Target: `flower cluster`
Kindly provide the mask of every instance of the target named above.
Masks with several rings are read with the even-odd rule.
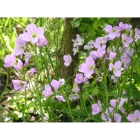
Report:
[[[84,41],[84,39],[78,34],[77,33],[75,41],[74,39],[71,41],[75,42],[73,44],[74,48],[73,49],[74,54],[72,55],[75,55],[78,51],[78,47],[82,45],[83,45]]]
[[[64,84],[65,80],[64,82],[64,79],[59,79],[59,81],[53,79],[51,82],[51,86],[49,85],[48,83],[45,87],[45,90],[41,93],[46,97],[50,97],[48,96],[52,95],[52,88],[51,87],[52,86],[55,92],[57,92],[57,91],[60,87],[60,86]],[[56,99],[59,101],[64,102],[66,101],[62,95],[56,95]]]
[[[29,24],[23,32],[22,34],[21,34],[16,38],[15,43],[16,47],[14,49],[13,53],[9,55],[7,55],[4,61],[4,67],[7,68],[12,67],[16,70],[18,71],[22,69],[23,66],[27,66],[29,61],[31,57],[30,53],[28,51],[27,47],[31,47],[27,44],[30,42],[33,44],[35,44],[40,47],[42,47],[48,43],[45,37],[44,36],[44,29],[42,27],[38,27],[34,24]],[[27,82],[26,82],[19,80],[12,80],[14,87],[15,90],[22,90],[26,88]],[[27,72],[25,76],[27,77],[25,78],[31,78],[32,75],[36,72],[35,68],[31,68],[30,71]]]
[[[131,47],[134,41],[132,34],[132,27],[131,25],[120,22],[118,26],[114,26],[108,25],[104,28],[105,34],[105,36],[95,38],[97,39],[88,41],[87,45],[83,46],[85,50],[88,50],[85,56],[85,61],[81,64],[80,64],[78,68],[78,72],[75,77],[74,81],[74,85],[72,89],[72,91],[76,93],[77,94],[80,90],[80,89],[77,84],[85,83],[89,83],[89,80],[95,77],[98,79],[98,82],[102,82],[107,76],[115,82],[113,83],[117,83],[119,77],[121,79],[124,70],[127,70],[129,66],[131,63],[131,57],[132,57],[134,53],[134,49]],[[92,114],[94,115],[98,114],[102,111],[101,117],[103,121],[107,121],[110,122],[114,121],[119,122],[122,120],[121,114],[118,113],[119,110],[122,114],[125,114],[125,111],[123,107],[125,100],[118,98],[119,99],[110,100],[110,102],[111,108],[109,105],[104,112],[102,109],[102,106],[100,101],[98,101],[97,105],[95,102],[92,106]],[[75,42],[73,43],[74,47],[73,52],[74,50],[74,56],[78,51],[78,46],[79,46],[83,45],[84,41],[84,40],[80,35],[76,35],[76,39],[71,41]],[[135,111],[134,114],[130,114],[127,118],[131,121],[139,121],[138,116],[139,116],[138,111]],[[64,64],[65,66],[69,66],[72,60],[71,56],[69,55],[65,55],[64,58]],[[134,37],[136,42],[140,37],[140,30],[136,28]],[[113,46],[110,42],[114,40],[117,42],[119,39],[119,45],[117,44],[113,44]],[[90,98],[93,99],[93,95],[89,95]],[[124,89],[122,94],[126,94],[124,92],[125,90]],[[73,100],[72,96],[70,99]],[[106,44],[109,43],[109,45]],[[98,65],[101,64],[100,66]]]

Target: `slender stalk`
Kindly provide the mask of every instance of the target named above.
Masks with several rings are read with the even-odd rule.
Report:
[[[83,98],[80,92],[80,98],[82,102],[83,106],[84,109],[87,115],[88,115],[88,112]]]
[[[38,83],[39,73],[39,65],[37,64],[39,64],[37,52],[37,48],[35,48],[36,57],[35,61],[36,67],[36,75],[37,73],[36,82],[36,87],[38,87]],[[36,92],[39,103],[39,105],[41,116],[41,121],[43,122],[44,121],[43,116],[43,114],[41,102],[41,98],[39,94],[39,91],[38,90],[34,91]]]
[[[27,100],[26,87],[25,89],[25,93],[24,91],[25,95],[24,107],[23,112],[23,121],[26,122],[25,115],[26,106]]]
[[[69,109],[72,121],[72,122],[76,122],[74,120],[74,118],[72,114],[69,101],[66,96],[65,96],[68,107],[68,109]]]

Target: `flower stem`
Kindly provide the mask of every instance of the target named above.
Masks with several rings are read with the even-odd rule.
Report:
[[[35,61],[36,67],[36,75],[37,73],[36,82],[36,86],[38,90],[38,85],[39,73],[39,64],[38,66],[39,62],[38,61],[37,48],[35,48],[36,57]],[[41,102],[41,98],[39,94],[39,92],[37,89],[35,92],[37,93],[37,97],[39,102],[39,107],[41,115],[41,121],[43,122],[44,121],[43,116],[43,114]]]

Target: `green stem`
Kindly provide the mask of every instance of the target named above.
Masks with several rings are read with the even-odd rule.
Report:
[[[26,122],[25,115],[26,105],[27,99],[26,88],[25,89],[25,99],[23,112],[23,121]]]
[[[69,101],[66,96],[65,96],[68,107],[68,109],[69,109],[72,121],[72,122],[76,122],[74,120],[74,118],[72,114]]]
[[[103,82],[104,80],[103,84],[105,89],[106,101],[106,105],[108,108],[108,97],[107,84],[106,78],[108,74],[108,71],[106,71],[106,68],[104,64],[103,63],[103,68],[105,72],[103,78]]]
[[[68,107],[68,109],[69,109],[72,121],[72,122],[76,122],[74,120],[74,118],[72,114],[70,105],[69,100],[65,94],[62,95],[65,97]],[[60,89],[62,89],[62,93],[65,93],[63,87]]]
[[[88,112],[85,104],[84,98],[83,98],[81,93],[80,92],[80,97],[85,111],[88,116]]]
[[[35,48],[36,57],[35,61],[36,69],[37,78],[36,76],[36,87],[38,87],[38,83],[39,73],[39,66],[38,68],[39,64],[38,66],[39,62],[38,61],[37,48]],[[39,94],[39,91],[38,90],[34,91],[36,92],[39,103],[39,107],[41,115],[41,121],[43,122],[44,121],[43,116],[43,114],[41,102],[41,98]],[[35,45],[34,47],[36,47]]]

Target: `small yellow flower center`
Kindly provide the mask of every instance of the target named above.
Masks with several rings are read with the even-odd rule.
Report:
[[[104,43],[103,39],[100,44],[101,45],[105,44]]]
[[[20,46],[20,49],[24,50],[24,47],[22,46]]]
[[[32,36],[34,39],[36,37],[36,33],[33,33]]]
[[[125,33],[127,37],[128,36],[129,36],[130,33],[127,29]]]
[[[25,84],[21,82],[20,83],[19,81],[18,86],[23,86]]]
[[[112,28],[112,32],[115,32],[117,30],[113,29]]]
[[[123,41],[126,42],[126,39]]]
[[[76,88],[76,84],[74,82],[73,88]]]
[[[68,58],[68,62],[71,62],[71,60],[72,59]]]
[[[139,119],[137,116],[135,119],[136,122],[140,120]]]
[[[89,70],[92,70],[94,67],[93,66],[89,66]]]
[[[111,70],[115,71],[117,69],[114,68]]]

